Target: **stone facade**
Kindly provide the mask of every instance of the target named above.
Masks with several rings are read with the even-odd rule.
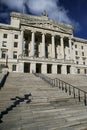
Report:
[[[87,40],[74,37],[73,34],[73,27],[69,25],[61,23],[54,21],[47,16],[45,11],[41,16],[35,16],[18,13],[12,12],[10,16],[11,16],[11,21],[10,25],[2,24],[0,24],[0,64],[4,64],[9,66],[8,67],[10,72],[20,72],[24,73],[24,72],[28,73],[32,73],[33,71],[38,73],[42,73],[47,74],[45,73],[62,74],[86,74],[87,72]]]

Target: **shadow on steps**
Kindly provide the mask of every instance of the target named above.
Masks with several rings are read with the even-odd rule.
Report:
[[[13,110],[13,108],[20,104],[22,102],[30,103],[31,101],[32,100],[28,97],[32,96],[30,92],[29,94],[25,94],[23,98],[22,98],[18,96],[14,97],[16,98],[12,98],[10,99],[14,101],[12,105],[11,105],[3,111],[0,113],[0,123],[4,122],[2,120],[2,119],[4,115],[8,114],[8,112]]]

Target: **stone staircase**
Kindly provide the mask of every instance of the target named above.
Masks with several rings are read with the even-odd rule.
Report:
[[[56,87],[53,87],[41,79],[37,77],[36,77],[32,74],[11,73],[10,73],[3,88],[1,89],[0,94],[0,111],[3,115],[2,118],[0,113],[0,115],[2,123],[0,123],[0,130],[83,130],[87,128],[87,106],[84,106],[83,102],[78,102],[78,99],[73,99],[73,95],[68,95],[68,93],[66,93],[60,90]],[[28,100],[30,101],[31,98],[31,102],[27,102]],[[31,93],[32,96],[28,95]],[[27,98],[25,98],[26,96],[27,94]],[[17,103],[15,106],[15,102]]]

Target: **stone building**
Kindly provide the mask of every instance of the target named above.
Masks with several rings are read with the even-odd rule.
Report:
[[[11,21],[10,25],[4,24],[0,24],[0,64],[2,65],[4,64],[8,66],[10,72],[15,72],[32,73],[32,71],[36,72],[37,73],[42,73],[47,74],[45,73],[60,74],[86,74],[87,72],[87,40],[74,37],[73,34],[73,27],[70,25],[54,21],[47,16],[46,12],[43,12],[41,16],[35,16],[12,12],[10,15],[11,19]]]

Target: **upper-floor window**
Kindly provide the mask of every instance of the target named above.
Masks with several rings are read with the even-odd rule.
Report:
[[[75,54],[78,55],[78,51],[75,51]]]
[[[13,59],[17,59],[17,52],[15,50],[13,53]]]
[[[3,34],[3,38],[7,38],[7,34]]]
[[[75,48],[77,48],[77,45],[75,45]]]
[[[1,56],[4,60],[6,57],[6,51],[2,51]]]
[[[85,61],[83,63],[85,66]]]
[[[84,56],[84,52],[82,52],[82,56]]]
[[[16,33],[14,36],[14,39],[18,39],[18,35]]]
[[[6,47],[7,42],[6,41],[2,41],[2,47]]]
[[[77,62],[76,60],[76,64],[79,64],[78,60]]]
[[[83,49],[83,46],[81,46],[81,49]]]
[[[17,48],[18,46],[18,42],[14,42],[14,47]]]

